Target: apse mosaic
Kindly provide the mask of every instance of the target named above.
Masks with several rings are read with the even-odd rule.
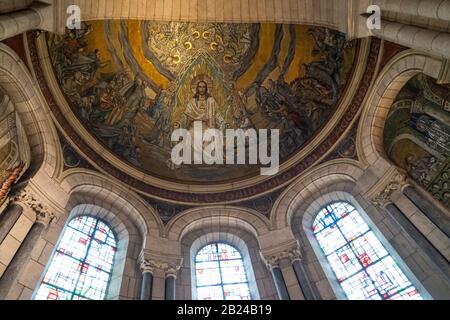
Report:
[[[384,134],[384,143],[386,152],[396,164],[407,171],[410,177],[427,190],[437,199],[450,208],[450,86],[438,85],[435,80],[420,73],[408,82],[399,94],[388,116]]]
[[[73,111],[79,119],[101,143],[119,157],[140,170],[155,176],[177,181],[218,182],[259,174],[259,166],[215,165],[176,166],[169,160],[174,143],[170,141],[173,130],[179,128],[191,129],[194,119],[202,119],[207,127],[221,130],[232,129],[280,129],[280,159],[285,161],[297,152],[325,123],[338,104],[351,75],[357,49],[357,42],[347,42],[343,34],[323,28],[293,25],[261,24],[192,23],[121,21],[95,21],[84,24],[81,30],[69,30],[64,36],[48,35],[48,46],[56,77]],[[205,96],[208,103],[207,109],[201,102]]]
[[[336,202],[327,206],[320,211],[313,224],[313,232],[334,273],[339,283],[349,300],[422,300],[422,297],[365,221],[355,208],[348,203]]]

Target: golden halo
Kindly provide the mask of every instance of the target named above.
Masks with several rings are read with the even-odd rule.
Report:
[[[218,43],[214,41],[210,43],[210,49],[214,51],[216,51],[218,46]]]
[[[181,62],[181,58],[180,55],[176,54],[174,55],[171,56],[171,57],[173,61],[174,64],[178,64]]]
[[[211,92],[213,89],[213,82],[211,77],[205,74],[201,74],[194,77],[191,82],[191,90],[195,95],[197,91],[197,86],[200,81],[203,81],[207,83],[208,89],[208,93],[212,93]]]
[[[210,32],[208,31],[204,31],[202,34],[202,38],[206,40],[209,38],[210,34]]]

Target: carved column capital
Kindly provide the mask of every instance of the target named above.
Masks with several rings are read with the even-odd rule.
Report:
[[[52,224],[55,218],[55,216],[53,213],[49,212],[38,212],[40,213],[36,213],[36,223],[38,223],[44,225],[46,228]]]
[[[33,211],[36,216],[36,223],[40,223],[47,227],[53,222],[56,217],[52,209],[36,199],[36,198],[32,193],[27,190],[22,190],[18,192],[13,196],[13,202],[17,203],[23,207]]]
[[[270,249],[261,251],[261,256],[270,270],[274,268],[279,267],[280,261],[284,259],[289,259],[292,263],[298,260],[302,260],[302,255],[300,247],[298,241],[292,241]]]
[[[175,256],[164,255],[146,250],[141,253],[140,257],[141,265],[141,269],[143,273],[148,272],[153,274],[156,269],[162,270],[166,277],[172,276],[176,278],[176,276],[181,267],[183,259],[179,257]]]
[[[151,260],[143,260],[140,265],[140,268],[143,274],[145,273],[149,273],[153,274],[156,267],[155,262]]]
[[[407,173],[402,170],[397,168],[381,179],[379,184],[374,188],[369,197],[370,201],[376,206],[380,208],[384,208],[390,203],[392,203],[391,197],[394,192],[399,190],[400,191],[405,187],[410,184],[409,179]]]
[[[180,270],[181,266],[181,264],[167,264],[167,265],[164,270],[166,278],[168,277],[172,277],[177,278],[178,271]]]

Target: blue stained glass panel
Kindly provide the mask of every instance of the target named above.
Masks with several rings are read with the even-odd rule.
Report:
[[[342,202],[335,202],[322,209],[317,216],[313,224],[313,232],[318,242],[348,299],[355,300],[392,300],[396,299],[413,300],[419,300],[423,298],[388,252],[356,209],[348,203]]]
[[[326,255],[327,255],[346,245],[347,241],[339,230],[335,225],[330,225],[319,233],[315,235]]]
[[[332,253],[327,257],[330,264],[335,266],[334,270],[338,280],[343,280],[358,272],[362,269],[362,266],[358,263],[354,253],[349,246],[345,246]]]
[[[200,300],[250,300],[250,292],[246,273],[241,254],[232,246],[222,243],[213,243],[199,250],[195,260],[197,298]]]
[[[221,283],[221,277],[219,268],[218,261],[213,261],[209,262],[203,262],[197,263],[196,268],[197,282],[197,286],[202,286],[217,285]]]
[[[86,216],[82,216],[74,219],[69,223],[59,243],[41,284],[34,299],[39,300],[101,300],[105,298],[111,275],[115,254],[117,250],[115,237],[111,229],[104,223],[94,218]]]
[[[240,284],[226,285],[223,286],[225,300],[250,300],[250,294],[249,289],[247,284],[243,283]]]
[[[200,300],[224,300],[223,290],[222,286],[218,285],[217,286],[199,287],[197,287],[197,299]]]

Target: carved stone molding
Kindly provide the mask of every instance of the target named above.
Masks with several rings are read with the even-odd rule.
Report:
[[[140,258],[141,263],[140,266],[143,273],[149,272],[153,274],[156,269],[162,270],[166,277],[172,276],[176,278],[177,274],[181,267],[183,260],[183,258],[167,255],[165,256],[161,254],[155,253],[150,253],[146,251],[141,253]]]
[[[410,184],[407,174],[403,170],[396,168],[395,170],[391,170],[373,189],[369,196],[370,201],[376,206],[380,208],[383,208],[393,201],[391,199],[392,194],[396,191],[401,191],[405,187]]]
[[[280,262],[285,259],[289,259],[292,263],[298,260],[302,260],[302,255],[300,247],[298,241],[295,240],[270,249],[261,251],[261,255],[269,269],[275,268],[280,266]]]
[[[52,209],[41,202],[37,200],[35,196],[27,190],[22,190],[14,194],[12,201],[17,203],[21,205],[22,207],[27,208],[31,210],[35,213],[36,217],[36,223],[40,223],[45,225],[47,227],[52,223],[55,218],[55,214],[54,214]]]
[[[145,273],[149,273],[153,274],[156,267],[154,261],[149,260],[145,260],[141,262],[140,267],[141,270],[143,274]]]
[[[176,278],[179,270],[180,270],[181,266],[181,264],[174,265],[167,264],[167,265],[164,269],[166,278],[167,277],[171,277],[169,276]]]

